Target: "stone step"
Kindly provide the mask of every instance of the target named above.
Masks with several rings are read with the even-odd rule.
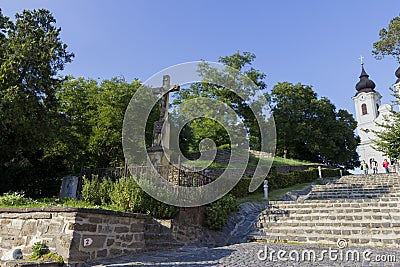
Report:
[[[174,240],[172,236],[172,234],[168,233],[159,233],[145,232],[144,234],[144,238],[146,241],[149,240],[157,240],[166,241],[170,241]]]
[[[249,241],[257,241],[280,242],[300,242],[315,243],[330,244],[336,246],[339,239],[346,239],[349,245],[360,245],[375,246],[400,247],[400,239],[395,239],[389,236],[382,235],[378,236],[366,236],[360,235],[356,236],[352,235],[328,235],[308,234],[304,236],[285,234],[277,234],[273,233],[269,234],[264,234],[263,233],[259,234],[249,235]]]
[[[319,208],[307,209],[302,208],[300,209],[292,208],[273,210],[265,210],[259,214],[265,216],[274,215],[289,216],[293,216],[295,215],[300,216],[315,215],[319,216],[342,215],[368,215],[389,214],[392,216],[398,216],[400,212],[399,208],[395,207],[390,207],[372,208],[368,207],[362,208],[351,208],[345,207],[329,208],[317,207]]]
[[[400,197],[381,197],[383,198],[375,199],[350,199],[336,200],[338,199],[330,200],[305,200],[300,202],[296,201],[281,201],[277,200],[273,201],[269,201],[269,204],[275,206],[301,205],[308,205],[306,204],[313,205],[328,204],[345,205],[349,204],[350,205],[355,205],[359,204],[366,203],[373,205],[377,203],[399,203],[400,201]]]
[[[280,227],[274,228],[263,228],[261,232],[265,233],[267,235],[273,234],[288,235],[299,235],[297,236],[306,235],[312,235],[327,236],[332,235],[339,236],[344,235],[356,237],[369,236],[382,236],[394,238],[398,238],[400,235],[400,229],[395,230],[389,229],[371,228],[357,229],[350,227],[342,227],[340,226],[327,228],[323,227],[320,228],[311,226],[303,226],[303,228]]]
[[[179,248],[184,246],[184,243],[183,243],[176,241],[147,241],[145,242],[146,246],[146,250],[153,251],[158,251],[168,249],[174,249]]]
[[[318,185],[314,185],[311,187],[315,190],[320,188],[323,189],[331,189],[329,188],[338,189],[350,189],[354,190],[361,189],[361,190],[366,188],[371,189],[378,189],[385,188],[383,189],[390,188],[388,189],[396,188],[396,189],[400,188],[400,185],[390,183],[384,184],[357,184],[351,183],[353,184],[347,183],[334,183],[336,184]]]
[[[261,220],[254,225],[259,229],[268,228],[272,228],[281,226],[284,227],[297,227],[301,228],[306,227],[323,227],[326,229],[330,229],[333,227],[350,227],[354,229],[376,228],[393,230],[400,231],[400,221],[396,220],[388,221],[390,220],[379,222],[369,220],[363,221],[351,221],[353,222],[345,221],[311,221],[285,220],[269,221],[264,222]]]
[[[393,197],[397,197],[399,195],[395,194],[326,194],[322,193],[318,194],[317,193],[313,194],[312,193],[306,197],[310,200],[315,199],[375,199],[379,198],[383,196]]]

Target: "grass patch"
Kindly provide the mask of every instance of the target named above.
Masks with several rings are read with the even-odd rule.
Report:
[[[242,168],[246,166],[252,167],[256,167],[259,161],[261,161],[265,164],[270,164],[272,160],[272,166],[307,166],[324,165],[322,164],[299,160],[293,159],[286,159],[279,157],[275,156],[274,158],[260,158],[250,155],[248,164],[245,165],[241,164],[231,164],[232,167],[237,168]],[[225,168],[229,165],[214,162],[206,161],[195,160],[193,161],[188,161],[184,163],[185,165],[206,168],[204,167],[215,168]]]

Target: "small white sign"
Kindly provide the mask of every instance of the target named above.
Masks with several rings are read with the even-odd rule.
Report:
[[[83,246],[86,247],[90,246],[93,242],[94,241],[90,238],[85,238],[83,242]]]

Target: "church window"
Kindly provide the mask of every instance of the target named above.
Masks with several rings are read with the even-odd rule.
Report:
[[[367,107],[365,103],[361,105],[362,115],[366,115],[367,113]]]

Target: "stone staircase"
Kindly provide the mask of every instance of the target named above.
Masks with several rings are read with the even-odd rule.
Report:
[[[345,176],[331,183],[324,185],[315,185],[307,196],[300,201],[270,201],[268,206],[259,216],[256,226],[257,230],[248,237],[250,241],[284,242],[297,242],[335,244],[340,239],[346,240],[349,245],[368,245],[377,246],[400,247],[400,176],[393,174],[381,174],[377,175],[361,175]]]
[[[184,246],[184,243],[179,242],[173,237],[172,230],[172,220],[158,220],[152,218],[147,221],[145,228],[144,237],[146,250],[157,250],[177,248]]]

